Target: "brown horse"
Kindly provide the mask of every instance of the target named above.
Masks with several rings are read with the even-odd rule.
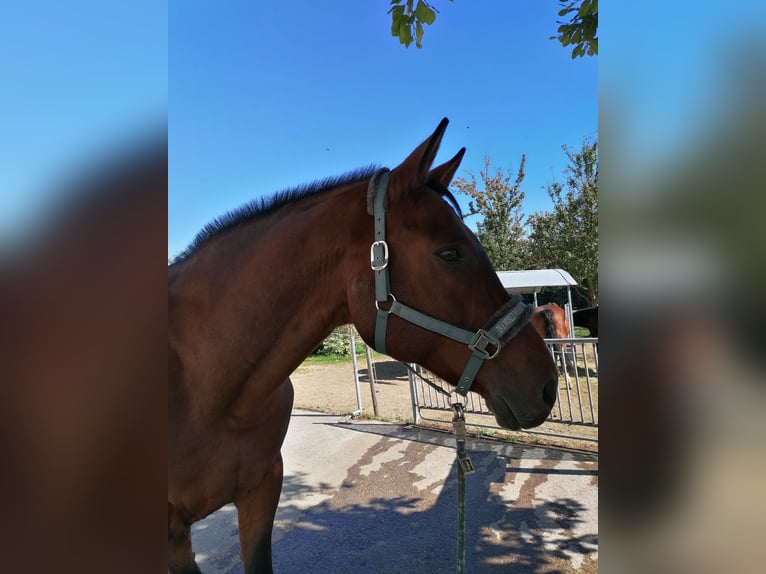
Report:
[[[280,450],[290,419],[293,395],[289,375],[338,324],[353,323],[366,342],[402,361],[419,363],[452,383],[470,385],[487,400],[500,424],[511,429],[540,425],[547,417],[555,400],[556,370],[542,339],[527,323],[525,306],[506,294],[478,241],[456,212],[457,205],[447,188],[460,163],[465,149],[443,165],[430,169],[447,123],[447,119],[393,171],[367,169],[277,195],[273,200],[247,205],[209,224],[169,269],[169,361],[168,564],[172,574],[199,573],[191,547],[189,526],[232,500],[238,511],[241,556],[247,574],[272,572],[271,532],[284,474]],[[478,332],[467,341],[457,342],[468,329]]]
[[[575,326],[583,327],[588,329],[591,337],[598,337],[598,305],[595,306],[573,311],[573,322]]]
[[[555,303],[549,303],[536,308],[531,320],[532,325],[543,338],[550,339],[561,339],[570,337],[569,325],[567,319],[565,310]],[[567,370],[571,373],[574,368],[574,363],[568,351],[568,345],[554,344],[555,356],[564,358]]]

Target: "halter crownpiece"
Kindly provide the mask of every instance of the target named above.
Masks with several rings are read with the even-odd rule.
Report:
[[[437,319],[398,302],[391,292],[388,271],[389,247],[386,241],[386,189],[390,170],[383,168],[372,177],[368,190],[368,212],[374,217],[374,240],[370,249],[371,267],[374,273],[377,315],[374,338],[374,348],[379,352],[386,354],[385,342],[389,315],[394,314],[408,322],[466,345],[472,352],[454,391],[465,398],[484,360],[491,360],[499,354],[503,346],[529,322],[533,313],[532,307],[524,303],[519,295],[514,295],[491,318],[486,328],[473,332]],[[385,303],[391,303],[387,310],[380,306]]]

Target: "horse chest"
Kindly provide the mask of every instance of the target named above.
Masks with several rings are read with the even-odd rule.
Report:
[[[168,475],[169,499],[191,521],[199,519],[254,490],[259,486],[279,455],[287,429],[292,405],[292,386],[288,380],[282,383],[276,391],[279,399],[271,403],[269,408],[246,420],[233,420],[221,412],[214,423],[209,420],[196,420],[192,417],[186,419],[171,434],[169,469],[174,471]]]

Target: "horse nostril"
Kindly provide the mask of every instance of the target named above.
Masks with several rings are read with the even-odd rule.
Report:
[[[553,378],[546,384],[543,390],[543,398],[546,405],[550,408],[552,408],[555,402],[556,398],[557,382],[557,378]]]

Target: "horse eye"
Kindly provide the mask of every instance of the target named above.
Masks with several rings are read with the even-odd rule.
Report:
[[[447,248],[439,251],[437,255],[442,261],[450,263],[454,263],[459,261],[462,259],[459,251],[455,248]]]

